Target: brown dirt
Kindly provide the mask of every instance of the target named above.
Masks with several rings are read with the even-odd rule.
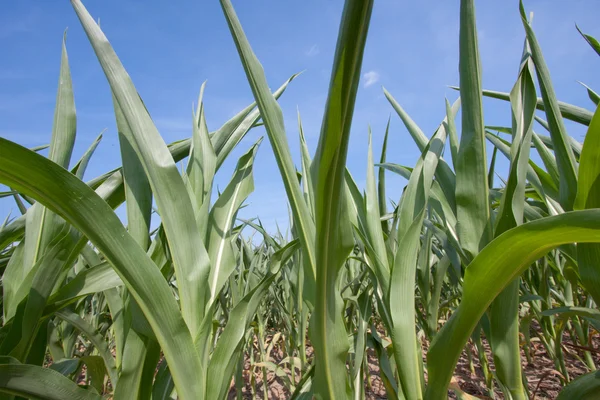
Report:
[[[555,399],[563,386],[561,373],[555,369],[554,361],[550,358],[542,344],[532,334],[531,363],[528,362],[522,349],[522,364],[528,384],[528,390],[533,400],[546,400]],[[472,343],[468,343],[458,362],[452,383],[458,386],[464,392],[479,399],[490,399],[482,370],[475,347]],[[264,398],[264,385],[261,367],[251,365],[250,359],[246,353],[243,375],[244,384],[241,394],[243,400]],[[365,378],[365,398],[371,400],[388,399],[381,379],[377,356],[372,349],[368,349],[367,356],[369,370],[368,383]],[[571,380],[589,371],[581,360],[584,350],[573,344],[571,338],[565,333],[562,344],[567,370]],[[284,379],[269,370],[267,374],[267,400],[284,400],[291,396]],[[596,366],[600,368],[600,335],[595,330],[591,340],[592,345],[590,349]],[[270,355],[270,361],[278,365],[286,357],[281,346],[276,343]],[[488,342],[483,338],[483,345],[490,368],[495,369]],[[236,384],[232,381],[228,399],[233,400],[237,398]],[[309,342],[306,351],[309,364],[313,355],[313,350]],[[496,400],[504,398],[498,387],[494,386],[494,393]],[[291,372],[288,363],[282,369],[291,381]],[[85,365],[77,383],[85,384]],[[425,359],[428,349],[428,343],[423,340],[423,353]],[[471,353],[473,371],[471,368],[467,352]],[[299,379],[299,370],[296,368],[296,383]],[[266,347],[271,340],[273,335],[268,335]],[[455,393],[449,392],[449,398],[456,398]],[[258,346],[255,341],[255,354],[258,354]],[[52,362],[47,356],[46,366]],[[81,354],[86,349],[80,348]],[[254,383],[254,397],[252,383]],[[382,337],[384,332],[379,332]],[[110,382],[108,388],[110,392]]]
[[[546,400],[555,399],[563,386],[560,372],[556,370],[553,360],[549,357],[543,345],[534,339],[532,343],[531,356],[532,362],[528,363],[522,348],[522,364],[527,379],[529,394],[536,400]],[[458,385],[463,392],[480,399],[490,399],[486,385],[483,372],[474,345],[469,343],[463,352],[456,368],[453,383]],[[242,399],[263,399],[263,383],[261,370],[257,367],[252,368],[247,356],[243,373],[244,385],[242,389]],[[365,381],[366,393],[366,399],[373,400],[387,399],[385,389],[379,374],[378,360],[373,351],[369,350],[367,354],[369,369],[369,382]],[[581,359],[584,351],[571,345],[571,339],[565,334],[563,341],[563,349],[568,372],[571,380],[589,371]],[[267,391],[269,400],[282,400],[287,399],[291,396],[282,378],[270,371],[267,375]],[[600,367],[600,338],[597,331],[592,338],[593,348],[592,354],[596,366]],[[279,346],[275,346],[270,359],[277,365],[285,356]],[[494,369],[493,360],[487,341],[483,339],[487,359],[491,369]],[[233,382],[227,399],[233,400],[237,398],[237,392]],[[496,400],[504,398],[498,387],[494,386],[494,393]],[[471,371],[467,351],[471,352],[474,372]],[[423,352],[425,358],[429,343],[423,342]],[[256,393],[254,398],[252,392],[251,377],[254,381]],[[312,348],[308,348],[307,353],[309,360],[312,356]],[[456,398],[454,392],[449,392],[449,398]],[[290,377],[290,368],[283,368],[287,372]]]

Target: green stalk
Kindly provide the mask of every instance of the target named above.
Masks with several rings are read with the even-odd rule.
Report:
[[[315,350],[315,366],[314,395],[319,399],[347,399],[351,395],[346,366],[348,347],[347,333],[343,321],[344,306],[339,291],[340,271],[354,244],[353,232],[349,222],[345,191],[346,159],[355,99],[359,81],[363,54],[373,4],[373,0],[346,0],[339,32],[330,85],[318,148],[311,169],[315,191],[316,251],[317,269],[315,309],[311,321],[311,337]]]

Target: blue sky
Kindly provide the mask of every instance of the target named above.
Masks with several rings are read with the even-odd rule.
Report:
[[[209,127],[212,131],[253,100],[218,1],[180,0],[167,2],[156,0],[83,0],[92,15],[97,18],[133,80],[166,143],[191,136],[191,108],[202,82],[206,79],[205,108]],[[458,1],[430,0],[419,2],[376,0],[363,63],[363,77],[357,99],[348,158],[349,167],[361,187],[365,186],[367,127],[372,126],[375,152],[379,152],[387,119],[392,114],[388,161],[413,166],[419,155],[416,147],[381,91],[384,85],[429,136],[445,116],[444,96],[453,101],[458,94],[447,86],[458,84]],[[102,130],[107,129],[84,178],[90,179],[119,165],[118,142],[108,85],[68,0],[22,0],[2,3],[0,17],[0,135],[26,146],[46,144],[50,138],[63,30],[68,27],[68,47],[78,118],[77,140],[73,158],[74,163]],[[339,0],[282,1],[278,0],[240,0],[232,1],[254,50],[264,66],[269,83],[274,89],[295,72],[306,70],[288,89],[281,99],[291,149],[299,167],[299,154],[296,109],[300,109],[310,151],[316,148],[343,2]],[[593,109],[579,80],[600,91],[599,59],[575,29],[575,22],[586,32],[600,38],[597,16],[600,12],[598,0],[530,0],[525,3],[526,11],[535,11],[533,25],[545,55],[559,100]],[[524,34],[516,1],[476,1],[484,88],[509,92],[516,78]],[[268,140],[264,140],[255,162],[255,190],[242,213],[243,217],[259,216],[270,230],[287,226],[287,208],[285,194]],[[255,128],[232,154],[217,176],[217,185],[223,189],[231,175],[237,159],[265,131]],[[510,109],[499,101],[485,101],[484,110],[487,125],[509,125]],[[405,181],[388,173],[389,197],[396,202]],[[19,213],[11,198],[0,200],[0,216]],[[566,123],[571,135],[582,141],[585,131],[575,124]]]

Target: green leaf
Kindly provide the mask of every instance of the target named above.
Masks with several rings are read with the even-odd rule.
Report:
[[[25,229],[26,219],[26,215],[22,215],[11,222],[5,225],[0,228],[0,250],[4,249],[11,244],[18,241],[23,237]]]
[[[201,390],[198,377],[202,367],[194,351],[190,351],[193,347],[192,338],[182,318],[177,304],[166,281],[154,263],[127,232],[119,219],[108,205],[90,187],[62,168],[41,156],[0,137],[0,182],[16,188],[21,192],[29,195],[45,206],[65,219],[85,235],[113,266],[146,316],[169,363],[179,395],[184,399],[195,399]]]
[[[56,311],[56,315],[61,319],[69,323],[83,333],[94,346],[104,361],[105,366],[110,378],[114,385],[116,385],[118,380],[117,377],[117,371],[115,365],[115,361],[103,336],[98,333],[91,324],[83,319],[77,314],[68,310]]]
[[[148,249],[150,242],[150,236],[149,232],[152,209],[152,193],[150,184],[142,163],[135,151],[130,141],[133,134],[119,104],[113,94],[113,103],[115,114],[119,140],[122,165],[123,182],[125,190],[127,225],[128,231],[132,236],[144,250]]]
[[[48,158],[63,167],[68,168],[72,153],[76,134],[76,117],[71,76],[66,46],[66,31],[63,37],[60,73],[53,124],[52,136],[50,144]]]
[[[597,107],[600,102],[600,95],[599,95],[592,89],[588,86],[581,82],[578,82],[587,89],[588,96],[593,103],[594,103]]]
[[[550,175],[538,166],[531,160],[529,160],[529,166],[527,170],[527,179],[531,185],[536,191],[540,198],[547,200],[546,196],[551,197],[549,198],[558,200],[558,190],[553,181]],[[507,157],[510,159],[510,143],[501,138],[491,134],[488,131],[487,135],[487,139]]]
[[[555,157],[549,149],[544,143],[541,139],[539,135],[534,132],[532,136],[532,140],[537,151],[541,158],[548,173],[551,177],[557,188],[558,188],[560,180],[559,173]]]
[[[439,315],[440,301],[443,285],[447,270],[451,263],[451,261],[448,255],[444,255],[437,263],[434,271],[433,272],[433,286],[431,298],[428,306],[428,310],[427,314],[429,327],[434,329],[433,333],[437,333]]]
[[[262,138],[250,148],[250,150],[239,159],[234,175],[226,188],[216,201],[209,215],[209,226],[207,246],[211,264],[209,279],[209,289],[207,307],[211,306],[212,302],[216,299],[224,284],[237,265],[231,245],[232,237],[232,229],[238,209],[254,189],[254,185],[252,171],[254,159]]]
[[[312,162],[305,138],[299,111],[298,112],[298,124],[300,139],[301,156],[302,156],[301,162],[302,166],[302,183],[304,195],[312,216],[314,217],[315,210],[314,197],[314,186],[311,175],[310,170]]]
[[[9,357],[0,357],[0,392],[24,397],[37,399],[58,400],[70,399],[71,400],[102,400],[101,396],[91,390],[82,388],[58,372],[51,369],[44,368],[37,366],[21,364],[14,359]]]
[[[256,311],[266,292],[284,264],[299,249],[299,242],[295,240],[289,243],[271,256],[269,263],[269,270],[260,282],[231,310],[229,320],[222,334],[212,355],[208,369],[207,390],[205,399],[224,399],[229,388],[234,369],[243,350],[243,341],[244,335],[255,315]]]
[[[494,298],[511,282],[528,268],[536,260],[554,248],[567,243],[591,243],[600,242],[600,209],[570,212],[529,222],[507,231],[488,244],[466,268],[463,286],[463,294],[460,305],[451,318],[437,334],[429,350],[428,359],[429,383],[425,399],[446,399],[447,389],[456,364],[463,348],[480,319]]]
[[[159,365],[158,369],[152,389],[152,400],[172,400],[171,394],[173,390],[174,386],[172,377],[168,368],[167,363],[163,361]]]
[[[217,156],[217,171],[226,158],[235,147],[244,137],[249,130],[256,125],[261,116],[260,110],[257,108],[253,110],[257,103],[253,103],[239,113],[228,121],[220,128],[211,135],[211,140]],[[276,91],[272,93],[273,97],[277,99],[283,94],[290,82],[301,74],[294,74],[279,87]]]
[[[144,360],[147,354],[147,350],[154,342],[153,335],[146,332],[148,324],[141,311],[138,304],[130,298],[130,293],[124,288],[120,297],[113,291],[106,296],[113,319],[116,346],[116,353],[119,363],[121,380],[113,382],[116,398],[138,398],[140,390]],[[125,192],[127,220],[127,229],[130,234],[143,250],[148,250],[150,243],[150,228],[152,209],[152,193],[151,186],[140,157],[136,154],[132,140],[133,133],[120,105],[113,93],[113,104],[119,137],[122,166],[123,181]],[[149,337],[142,337],[141,330]],[[116,308],[120,310],[119,314],[115,314]],[[147,382],[143,385],[148,386]]]
[[[529,47],[526,41],[517,81],[511,91],[512,133],[513,138],[511,147],[509,176],[504,189],[496,217],[494,235],[498,236],[506,231],[519,225],[524,222],[524,202],[527,177],[534,120],[536,99],[536,93],[532,74],[533,64],[529,55]],[[492,347],[497,376],[507,397],[525,400],[527,396],[522,379],[519,327],[519,295],[520,279],[516,278],[494,301],[490,310],[490,343]]]
[[[425,148],[420,158],[410,176],[409,182],[402,196],[398,211],[398,223],[397,236],[398,248],[395,256],[390,285],[387,290],[389,311],[391,315],[392,325],[391,334],[395,359],[402,390],[405,398],[412,399],[422,398],[422,386],[420,372],[420,358],[415,327],[416,316],[415,311],[415,297],[414,293],[417,265],[417,255],[419,250],[421,230],[425,216],[434,175],[442,152],[444,148],[447,134],[445,129],[441,128],[436,133]]]
[[[417,145],[420,152],[423,152],[428,142],[427,136],[423,132],[402,108],[386,89],[384,87],[384,94],[394,109],[399,115],[408,131]],[[456,185],[456,178],[454,173],[444,159],[442,158],[436,172],[436,178],[439,182],[452,209],[456,209],[455,195]],[[452,106],[452,115],[455,116],[461,103],[459,98]],[[440,126],[443,126],[447,121],[447,116]]]
[[[202,314],[207,278],[210,266],[207,254],[196,222],[193,208],[185,186],[169,151],[148,113],[129,76],[122,65],[106,37],[84,7],[80,0],[71,1],[76,12],[101,65],[129,129],[121,130],[138,156],[150,183],[162,221],[170,248],[178,284],[182,314],[191,332],[196,332],[202,319]]]
[[[86,170],[90,160],[93,155],[103,136],[103,132],[98,135],[98,136],[92,143],[80,159],[71,170],[78,178],[83,179]]]
[[[437,181],[433,181],[432,188],[431,186],[430,201],[432,202],[432,206],[436,207],[438,203],[442,211],[444,218],[444,223],[449,232],[455,240],[458,247],[458,241],[455,230],[456,226],[456,217],[449,203],[446,198],[444,193]],[[377,166],[398,174],[408,181],[412,173],[412,169],[395,164],[388,163],[384,164],[377,164]]]
[[[23,264],[25,243],[21,241],[15,248],[6,266],[2,279],[3,300],[2,307],[4,320],[7,321],[13,318],[21,301],[27,293],[29,289],[18,291],[28,279],[30,283],[35,272],[23,274]]]
[[[111,289],[123,285],[123,281],[108,262],[104,262],[87,269],[83,270],[65,285],[60,287],[48,300],[48,305],[44,313],[46,316],[63,307],[84,296]]]
[[[582,36],[588,43],[597,54],[600,55],[600,42],[596,39],[590,35],[588,35],[582,32],[578,26],[576,24],[576,28],[578,31]]]
[[[381,288],[385,291],[389,287],[391,266],[388,257],[381,225],[381,213],[379,207],[375,178],[372,147],[372,136],[369,128],[369,133],[366,190],[364,202],[365,214],[365,237],[369,245],[367,250],[373,263],[375,275]]]
[[[572,399],[589,400],[597,399],[600,394],[600,371],[593,371],[581,376],[574,380],[562,389],[557,398],[557,400],[568,400]]]
[[[580,158],[578,184],[578,189],[575,201],[574,209],[579,210],[596,208],[600,208],[600,155],[598,149],[600,145],[600,107],[598,107],[590,124],[586,135]],[[600,265],[597,263],[600,258],[600,244],[580,244],[577,249],[577,254],[579,273],[583,285],[593,297],[596,304],[600,304]]]
[[[446,121],[447,127],[446,127],[450,141],[451,156],[452,158],[453,166],[456,170],[456,163],[460,146],[455,123],[455,119],[456,111],[453,111],[452,107],[447,99],[445,99],[446,109]]]
[[[560,114],[563,118],[585,125],[589,125],[593,115],[593,113],[586,109],[570,104],[559,101],[557,103]],[[482,94],[487,97],[498,99],[506,101],[510,101],[510,93],[487,90],[483,90]],[[537,101],[536,108],[539,110],[545,111],[547,106],[545,104],[543,98],[538,98]],[[451,86],[452,89],[459,90],[459,87]]]
[[[104,391],[104,387],[106,372],[107,372],[102,357],[93,355],[88,355],[80,358],[81,362],[86,365],[86,374],[91,386],[98,392],[101,393]]]
[[[459,69],[461,86],[460,91],[461,101],[463,106],[462,117],[462,131],[456,163],[456,187],[457,231],[461,246],[471,257],[475,256],[492,237],[490,221],[489,199],[489,193],[487,177],[487,164],[485,134],[482,103],[481,74],[475,17],[474,0],[462,0],[460,8],[460,54]]]
[[[298,181],[286,136],[282,112],[279,106],[270,91],[262,66],[256,57],[244,33],[230,0],[221,0],[221,5],[243,66],[270,141],[292,211],[295,229],[302,243],[306,265],[305,278],[309,281],[308,286],[313,288],[316,275],[315,236],[315,227],[307,204],[303,197]],[[309,304],[314,304],[314,299],[308,298],[306,300]]]
[[[58,372],[65,376],[73,375],[79,369],[80,363],[80,359],[62,359],[60,360],[56,360],[52,362],[49,366],[49,368]]]
[[[583,145],[571,136],[569,135],[568,140],[573,152],[577,159],[580,155],[582,146]],[[542,135],[539,135],[539,137],[544,144],[549,148],[552,149],[554,148],[551,137]],[[548,131],[550,130],[548,123],[536,114],[535,118],[537,122],[541,125]],[[590,123],[591,121],[592,113],[590,115]]]
[[[328,93],[317,151],[311,169],[315,190],[316,258],[317,262],[316,301],[311,320],[311,340],[315,350],[315,375],[312,388],[316,399],[349,399],[350,389],[346,367],[346,360],[349,347],[346,330],[343,320],[344,306],[338,287],[340,271],[354,244],[353,230],[348,217],[349,209],[345,183],[347,155],[351,124],[360,77],[363,55],[373,4],[372,0],[351,0],[346,2],[341,20]]]
[[[196,218],[198,226],[202,233],[202,239],[206,241],[206,235],[208,227],[209,210],[213,181],[217,166],[217,157],[210,139],[204,112],[203,95],[205,84],[204,82],[200,91],[198,103],[198,109],[194,117],[192,143],[187,169],[188,182],[192,191],[191,198],[196,210]]]
[[[8,354],[23,362],[26,361],[34,341],[43,322],[42,316],[46,302],[57,281],[61,275],[61,271],[72,265],[78,253],[76,244],[66,228],[49,245],[47,251],[32,269],[22,284],[19,290],[28,293],[25,303],[25,307],[16,316],[8,338],[4,340],[1,347],[4,354]],[[12,349],[8,349],[13,335],[18,340],[18,344]],[[24,297],[16,296],[15,300],[21,301]]]
[[[574,200],[577,193],[577,166],[574,155],[568,140],[568,135],[562,118],[560,109],[550,77],[550,74],[542,54],[542,52],[533,30],[527,20],[522,2],[521,0],[520,5],[521,17],[531,51],[531,56],[534,62],[548,123],[558,167],[560,180],[559,193],[561,206],[566,210],[572,210]]]
[[[49,150],[48,158],[64,168],[68,168],[72,153],[76,134],[76,117],[70,70],[66,46],[66,31],[63,37],[60,71],[51,140]],[[23,276],[27,275],[44,253],[48,245],[62,228],[63,222],[39,204],[34,204],[28,210],[26,219],[25,244],[22,272]]]
[[[160,349],[154,340],[143,336],[134,329],[129,329],[127,335],[126,344],[124,351],[122,366],[118,383],[114,392],[114,398],[119,399],[128,399],[149,398],[149,392],[151,388],[157,363],[158,363],[160,355]],[[148,396],[142,396],[142,392],[148,393]]]
[[[16,202],[20,212],[22,215],[26,213],[27,211],[27,209],[23,203],[19,194],[17,193],[13,193],[13,197],[15,201]]]
[[[215,132],[211,134],[211,141],[218,157],[217,164],[217,169],[220,166],[230,152],[239,142],[249,130],[253,124],[261,116],[257,110],[252,111],[255,105],[251,104],[227,122]],[[123,188],[123,177],[121,169],[116,169],[91,180],[87,183],[91,187],[98,190],[98,194],[102,197],[115,209],[125,201],[125,196]],[[168,148],[174,161],[177,163],[189,155],[191,144],[191,139],[186,139],[169,144]],[[295,74],[284,83],[273,95],[276,98],[282,95],[289,83],[298,75]],[[0,239],[3,239],[2,230],[0,230]],[[15,232],[22,234],[19,229]]]
[[[377,186],[378,192],[379,210],[381,216],[387,214],[387,202],[385,186],[385,170],[380,169],[378,173],[378,181]],[[391,119],[391,115],[387,123],[381,153],[379,164],[384,164],[386,161],[387,146],[389,134],[389,130]],[[389,233],[389,227],[387,221],[381,221],[382,231],[387,234]],[[373,169],[373,166],[368,167]]]
[[[549,309],[542,311],[541,315],[547,316],[556,315],[562,315],[571,316],[575,315],[584,317],[596,320],[600,323],[600,311],[595,309],[588,308],[582,307],[568,307],[566,306],[557,308]]]

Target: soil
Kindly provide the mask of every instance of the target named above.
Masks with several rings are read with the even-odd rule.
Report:
[[[529,362],[522,348],[521,352],[523,369],[527,380],[529,394],[532,400],[546,400],[555,399],[563,386],[563,375],[556,369],[554,361],[550,358],[541,342],[532,334]],[[459,387],[461,391],[477,399],[491,399],[475,347],[470,341],[463,351],[457,365],[451,386]],[[268,400],[285,400],[291,396],[286,381],[291,382],[291,371],[288,363],[281,363],[287,357],[278,342],[274,345],[268,361],[283,367],[277,373],[271,371],[267,372],[266,392]],[[246,353],[243,375],[244,385],[241,391],[241,399],[265,399],[262,368],[256,365],[252,366],[249,358]],[[373,349],[368,349],[367,356],[369,371],[368,376],[365,380],[365,398],[369,400],[388,399],[380,374],[378,359]],[[589,372],[588,367],[582,362],[584,349],[572,343],[571,339],[566,332],[563,337],[562,346],[565,357],[565,363],[570,380]],[[590,339],[592,344],[588,349],[591,353],[595,365],[600,369],[600,335],[596,331]],[[484,353],[493,372],[494,364],[488,342],[483,338]],[[233,380],[228,396],[228,400],[233,400],[239,397]],[[505,399],[500,390],[494,383],[493,390],[495,399]],[[309,341],[306,353],[309,364],[313,356],[313,349]],[[423,339],[423,356],[425,360],[429,344]],[[78,383],[85,384],[85,366],[84,366]],[[455,399],[456,395],[453,391],[449,391],[448,398]],[[299,370],[296,368],[295,381],[299,381]],[[273,336],[269,335],[266,340],[267,347]],[[257,342],[255,342],[255,354],[259,354]],[[46,364],[52,363],[48,357]],[[382,337],[384,332],[379,332]],[[471,358],[472,364],[468,363]]]
[[[532,337],[529,363],[522,349],[522,363],[528,386],[530,397],[535,400],[546,400],[555,399],[563,386],[561,373],[556,369],[554,361],[548,355],[544,347],[536,338]],[[465,393],[471,395],[475,399],[491,399],[474,344],[469,343],[464,350],[458,363],[452,383],[457,386]],[[376,353],[369,349],[367,356],[369,369],[368,382],[365,378],[365,398],[371,400],[388,399],[381,377]],[[264,399],[262,372],[260,367],[252,367],[247,356],[243,372],[244,384],[241,393],[241,399]],[[563,349],[565,356],[565,362],[570,380],[588,372],[588,368],[581,360],[583,356],[583,350],[571,344],[571,340],[566,333],[563,339]],[[288,399],[291,395],[287,389],[284,378],[270,371],[267,374],[267,396],[269,400],[281,400]],[[590,349],[595,365],[600,368],[600,337],[596,331]],[[278,365],[285,357],[280,347],[274,345],[270,360]],[[483,344],[490,369],[494,371],[494,365],[488,342],[484,337]],[[228,398],[232,400],[237,399],[237,391],[233,381]],[[495,384],[493,390],[496,399],[505,399],[500,390]],[[287,373],[287,379],[291,379],[291,372],[287,365],[281,370]],[[423,341],[423,354],[426,358],[428,343]],[[307,354],[309,361],[312,356],[312,347],[308,347]],[[471,352],[473,371],[471,369],[467,352]],[[455,392],[450,391],[448,397],[452,399],[456,398]],[[250,381],[254,381],[255,398],[253,396],[253,389]]]

